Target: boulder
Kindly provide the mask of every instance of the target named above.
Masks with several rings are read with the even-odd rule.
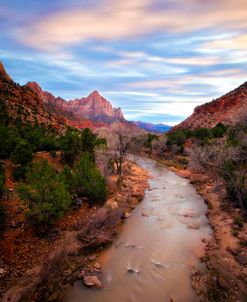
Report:
[[[83,278],[83,281],[84,285],[88,287],[103,288],[103,284],[102,283],[96,275],[91,275],[93,276],[87,276]]]
[[[94,267],[95,269],[100,270],[101,268],[100,262],[99,264],[97,261],[94,265]]]
[[[190,178],[190,182],[193,183],[206,183],[204,182],[208,181],[208,177],[206,175],[200,174],[191,174]]]
[[[188,170],[179,170],[175,173],[179,176],[185,178],[190,178],[191,174],[192,173]]]

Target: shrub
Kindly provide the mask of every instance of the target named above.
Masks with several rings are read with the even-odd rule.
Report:
[[[28,205],[29,209],[27,216],[28,220],[31,224],[37,228],[43,226],[47,227],[53,224],[58,218],[62,217],[67,210],[71,202],[71,198],[66,185],[63,180],[56,172],[53,167],[49,166],[48,162],[44,160],[33,164],[29,170],[26,175],[26,181],[20,184],[18,188],[18,192],[21,199]]]
[[[180,148],[184,143],[184,142],[187,137],[188,136],[186,131],[184,130],[176,130],[178,131],[174,131],[167,134],[168,139],[167,141],[167,145],[170,146],[175,144],[179,146]]]
[[[206,141],[207,139],[211,138],[211,133],[210,129],[206,128],[198,128],[194,130],[190,135],[202,141]]]
[[[72,173],[72,182],[71,187],[72,191],[79,196],[84,196],[89,198],[91,205],[95,203],[102,204],[105,202],[107,195],[106,181],[105,180],[97,169],[92,159],[88,153],[84,153],[81,159],[78,163],[74,165],[74,169]]]
[[[246,169],[242,169],[239,167],[239,163],[235,162],[232,160],[227,160],[223,165],[220,171],[220,175],[224,180],[228,195],[235,200],[236,200],[237,204],[243,209],[247,210],[247,173]]]
[[[14,162],[18,164],[25,165],[32,160],[33,156],[33,151],[32,147],[29,142],[26,141],[22,139],[21,138],[11,154],[11,158]]]
[[[227,128],[224,124],[220,123],[218,123],[215,127],[211,129],[212,136],[215,138],[222,138],[224,135],[227,129]]]

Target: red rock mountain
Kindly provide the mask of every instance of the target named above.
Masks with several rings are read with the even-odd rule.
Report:
[[[29,82],[25,85],[30,88],[38,94],[43,100],[49,110],[55,112],[73,120],[78,121],[83,119],[89,120],[95,123],[111,124],[112,122],[121,121],[125,121],[121,108],[113,108],[110,102],[101,96],[98,91],[94,91],[88,97],[67,101],[59,97],[55,97],[50,93],[42,90],[40,86],[35,82]]]
[[[221,97],[217,99],[197,107],[194,109],[194,113],[181,123],[176,126],[172,128],[172,130],[185,129],[194,129],[200,127],[205,127],[210,128],[216,126],[220,122],[227,125],[232,125],[236,123],[241,115],[245,112],[247,113],[247,82],[246,82],[234,90]]]
[[[48,112],[43,101],[36,92],[29,88],[25,86],[21,86],[17,84],[9,77],[4,68],[4,67],[0,61],[0,105],[5,107],[10,117],[11,123],[15,123],[21,120],[24,122],[27,122],[43,124],[51,127],[59,131],[63,131],[66,126],[65,119],[62,117],[52,113]]]

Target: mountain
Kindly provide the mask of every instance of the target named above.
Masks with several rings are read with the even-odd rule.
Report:
[[[46,125],[51,127],[59,131],[65,130],[65,124],[64,119],[60,116],[48,112],[45,106],[43,101],[36,92],[25,86],[21,86],[15,83],[6,72],[2,63],[0,61],[0,99],[1,115],[6,110],[10,118],[10,123],[15,124],[19,123],[20,121],[25,122],[37,123]]]
[[[140,121],[134,121],[133,123],[140,128],[145,130],[149,132],[159,133],[160,134],[169,131],[171,128],[171,126],[159,123],[159,124],[148,123]]]
[[[172,128],[172,130],[185,129],[194,129],[199,127],[203,127],[212,128],[220,122],[227,125],[234,125],[238,120],[240,115],[247,111],[247,82],[246,82],[234,90],[217,99],[197,107],[194,109],[194,113],[181,123],[178,125]]]
[[[47,108],[51,112],[55,112],[62,115],[67,118],[78,122],[82,120],[89,120],[97,124],[110,124],[117,121],[125,121],[121,108],[113,108],[110,102],[100,95],[98,91],[94,91],[86,97],[81,98],[67,101],[60,97],[56,97],[47,91],[43,91],[39,85],[35,82],[29,82],[25,85],[30,88],[38,94],[43,100]]]

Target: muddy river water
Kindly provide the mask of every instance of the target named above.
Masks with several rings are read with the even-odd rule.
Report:
[[[101,279],[104,285],[104,289],[86,289],[79,280],[66,291],[63,302],[168,302],[172,301],[179,302],[193,302],[198,300],[191,285],[191,270],[195,269],[204,270],[203,265],[198,258],[203,255],[204,244],[201,240],[210,238],[211,230],[205,215],[207,208],[204,202],[186,178],[182,178],[156,162],[148,159],[138,158],[137,163],[149,171],[151,178],[149,182],[150,188],[146,190],[144,201],[139,204],[126,221],[120,233],[112,246],[103,252],[98,259],[102,266],[102,274]]]

